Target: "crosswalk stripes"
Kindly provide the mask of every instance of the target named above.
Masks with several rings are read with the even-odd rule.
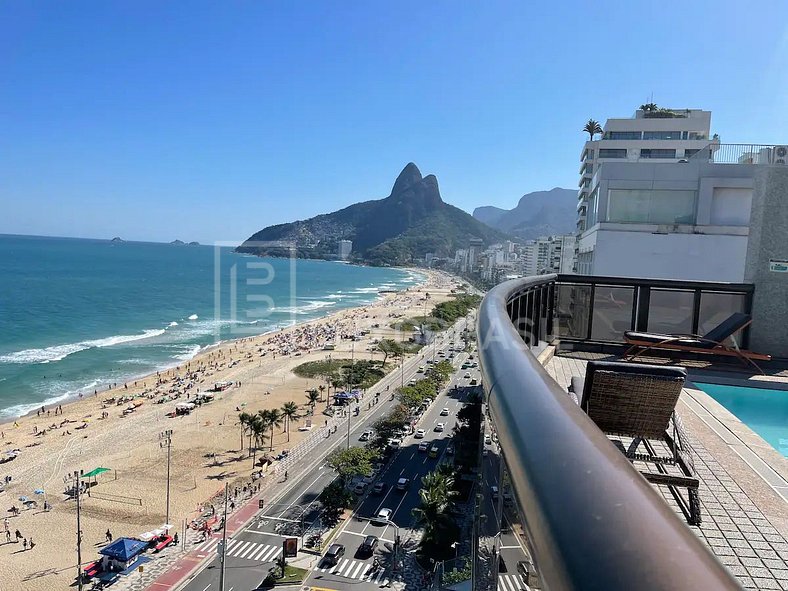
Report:
[[[523,583],[519,575],[515,574],[499,574],[498,579],[498,585],[497,587],[499,591],[529,591],[529,587]]]
[[[387,585],[389,581],[388,578],[384,578],[385,573],[384,569],[378,569],[374,572],[371,572],[371,565],[362,561],[351,560],[347,559],[342,559],[335,565],[319,567],[315,570],[325,573],[328,573],[346,578],[366,581],[382,585]]]
[[[260,562],[272,562],[282,553],[282,546],[275,546],[268,544],[263,544],[255,542],[232,539],[227,542],[226,556],[231,557]],[[206,553],[216,552],[220,541],[220,538],[212,538],[196,546],[196,549],[201,552]]]

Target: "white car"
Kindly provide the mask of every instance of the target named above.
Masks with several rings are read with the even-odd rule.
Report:
[[[393,513],[391,509],[387,508],[381,508],[378,512],[376,516],[372,520],[372,522],[378,525],[384,525],[388,524]]]
[[[401,440],[393,438],[388,439],[388,446],[393,449],[399,449],[401,446]]]
[[[443,416],[448,416],[450,412],[448,407],[445,407],[441,410],[440,415]]]
[[[434,430],[437,432],[443,432],[445,428],[445,424],[441,422],[440,422],[436,424]]]
[[[398,479],[396,486],[397,490],[399,490],[403,491],[407,489],[409,485],[409,479],[403,477]]]
[[[426,433],[424,429],[418,429],[415,433],[414,438],[418,439],[422,439],[425,437]]]
[[[464,376],[465,379],[469,379],[471,378],[471,374],[469,373],[465,373]]]
[[[418,450],[421,452],[426,452],[429,448],[429,442],[425,441],[423,441],[419,443]]]

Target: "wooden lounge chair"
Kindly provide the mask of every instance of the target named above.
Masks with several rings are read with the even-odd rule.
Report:
[[[739,357],[745,364],[750,363],[761,373],[763,373],[754,360],[770,361],[772,356],[740,349],[732,337],[733,346],[728,346],[723,342],[751,324],[752,320],[751,316],[743,313],[735,313],[704,335],[696,335],[666,334],[630,331],[624,333],[624,341],[631,346],[624,354],[623,358],[635,359],[651,349],[686,351],[696,353],[706,353],[717,355]]]
[[[590,361],[587,365],[585,379],[573,378],[571,392],[581,407],[604,433],[633,438],[627,448],[619,439],[612,442],[632,461],[647,463],[655,469],[641,470],[641,474],[651,483],[667,486],[691,525],[699,525],[701,521],[698,493],[699,481],[695,474],[693,454],[675,411],[675,407],[686,379],[686,370],[682,368],[618,362]],[[660,455],[653,444],[660,441],[670,453]],[[686,487],[689,492],[686,500],[678,488]],[[672,474],[668,467],[673,467]]]

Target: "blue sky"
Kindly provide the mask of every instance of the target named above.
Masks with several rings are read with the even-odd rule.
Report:
[[[0,232],[152,240],[240,240],[264,226],[327,212],[361,200],[386,197],[400,169],[409,161],[439,178],[443,199],[468,211],[479,205],[513,207],[523,193],[557,186],[576,188],[583,123],[590,117],[628,116],[652,96],[659,105],[712,109],[712,128],[727,142],[788,143],[788,4],[785,0],[662,2],[565,1],[560,3],[423,1],[227,2],[94,1],[24,2],[9,0],[0,5]]]

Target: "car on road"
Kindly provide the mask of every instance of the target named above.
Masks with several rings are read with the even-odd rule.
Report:
[[[478,383],[477,379],[473,378],[475,379],[471,379],[469,384],[472,386],[476,386]]]
[[[399,449],[401,446],[401,440],[396,438],[390,438],[388,441],[388,447],[392,449]]]
[[[490,489],[492,497],[493,500],[497,500],[499,495],[499,491],[497,486],[491,486]]]
[[[484,438],[484,443],[488,445],[492,443],[491,435],[490,434],[486,434]]]
[[[445,428],[445,424],[442,422],[438,422],[435,426],[434,431],[437,432],[443,432]]]
[[[464,379],[469,379],[471,378],[471,374],[469,373],[465,373],[464,375]]]
[[[373,535],[367,535],[357,549],[359,555],[367,556],[372,555],[374,551],[378,544],[378,538]]]
[[[425,441],[423,441],[419,443],[418,450],[421,452],[427,451],[429,448],[429,442]]]
[[[325,560],[328,564],[335,565],[339,560],[345,553],[345,547],[341,544],[336,543],[330,545],[324,557]]]
[[[428,397],[426,397],[425,399],[424,397],[423,404],[425,406],[429,406],[432,402],[432,398]]]
[[[429,456],[432,458],[437,458],[439,453],[439,447],[435,444],[433,444],[429,451]]]
[[[449,455],[453,455],[455,450],[454,451],[454,446],[453,444],[449,444],[446,450],[446,453]]]
[[[389,508],[381,508],[376,515],[371,521],[375,524],[380,525],[386,525],[390,521],[393,511]]]
[[[359,441],[364,441],[362,442],[368,441],[371,437],[373,432],[369,430],[365,430],[359,437]]]
[[[424,438],[426,434],[425,430],[420,428],[420,429],[417,430],[414,436],[417,439],[422,439]]]
[[[441,410],[440,415],[441,416],[448,416],[450,411],[448,407],[445,407]]]
[[[417,373],[424,373],[425,369],[425,367],[424,366],[420,366],[417,371]]]
[[[366,489],[366,483],[362,482],[358,482],[355,486],[353,490],[354,493],[358,495],[363,495]]]
[[[379,495],[384,493],[386,488],[386,484],[382,482],[377,482],[372,488],[372,493],[378,495]]]
[[[403,477],[398,479],[396,486],[397,490],[404,491],[408,488],[409,484],[409,479]]]

